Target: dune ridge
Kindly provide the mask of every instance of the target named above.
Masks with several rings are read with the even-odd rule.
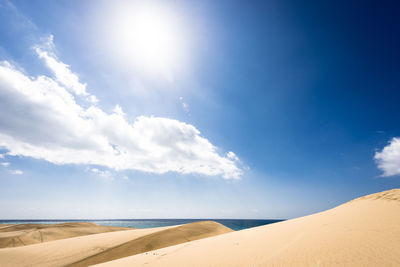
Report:
[[[368,195],[358,198],[355,199],[346,203],[345,204],[357,201],[364,200],[382,200],[395,201],[400,202],[400,189],[391,189],[393,190],[389,190],[372,194]]]
[[[176,227],[163,230],[141,237],[104,251],[68,266],[75,266],[73,267],[83,266],[87,266],[121,258],[170,246],[204,238],[226,233],[232,232],[233,230],[218,223],[211,221],[203,221],[186,224]]]
[[[0,225],[0,248],[12,247],[16,247],[51,241],[67,238],[75,237],[93,234],[117,231],[126,230],[131,230],[134,228],[129,228],[106,226],[102,226],[94,223],[86,222],[67,222],[69,223],[49,224],[36,224]]]
[[[190,224],[155,228],[118,231],[69,238],[53,241],[18,247],[4,248],[0,249],[0,266],[4,267],[15,266],[85,266],[131,255],[179,243],[224,233],[233,231],[232,230],[216,222],[196,222]]]
[[[326,211],[303,217],[208,238],[152,251],[151,253],[144,253],[96,265],[104,267],[133,266],[264,266],[400,266],[400,189],[393,189],[359,198]]]

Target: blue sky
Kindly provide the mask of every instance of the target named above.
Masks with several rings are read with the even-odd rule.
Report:
[[[14,1],[0,0],[0,197],[0,219],[125,218],[291,218],[327,209],[362,195],[400,187],[400,111],[398,105],[400,82],[400,25],[397,16],[400,7],[390,2],[379,3],[350,1],[310,1],[307,5],[296,1],[177,1]]]

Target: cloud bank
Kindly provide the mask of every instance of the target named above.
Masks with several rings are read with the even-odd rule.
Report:
[[[97,98],[87,92],[86,85],[80,82],[78,76],[71,71],[69,66],[58,60],[52,49],[52,36],[46,46],[36,47],[35,51],[55,77],[40,76],[31,78],[6,61],[0,63],[0,147],[7,149],[9,155],[31,157],[48,161],[55,164],[81,164],[102,166],[115,170],[135,170],[160,174],[168,172],[188,174],[217,175],[227,179],[238,179],[242,173],[238,165],[240,161],[232,151],[222,156],[216,147],[212,144],[192,125],[169,118],[140,116],[131,122],[128,121],[121,107],[117,105],[112,113],[107,113],[95,105]]]
[[[377,162],[379,168],[383,171],[383,175],[381,176],[389,176],[400,175],[400,138],[396,137],[391,140],[387,146],[383,148],[381,152],[376,152],[375,157],[374,157]]]

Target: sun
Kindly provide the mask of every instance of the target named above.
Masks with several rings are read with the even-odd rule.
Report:
[[[113,20],[113,32],[110,34],[116,49],[121,56],[130,61],[143,70],[164,72],[163,73],[168,76],[168,72],[175,68],[179,63],[182,57],[183,51],[183,32],[178,20],[174,15],[172,11],[164,7],[148,4],[137,4],[125,6],[118,11]]]

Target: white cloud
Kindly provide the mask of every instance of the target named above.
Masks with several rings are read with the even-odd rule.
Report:
[[[4,154],[0,154],[0,159],[3,159],[4,158]]]
[[[387,176],[400,175],[400,138],[396,137],[391,140],[388,145],[384,147],[382,151],[378,152],[376,152],[375,157],[374,157],[377,162],[379,168],[383,171],[383,175],[381,176]]]
[[[114,111],[114,113],[120,116],[124,116],[126,115],[123,111],[121,107],[122,106],[116,105],[113,111]]]
[[[98,103],[99,100],[98,100],[96,96],[92,95],[90,95],[87,99],[88,101],[94,104]]]
[[[9,155],[13,156],[17,155],[42,159],[57,164],[84,164],[101,166],[116,170],[137,170],[145,172],[162,174],[170,171],[185,174],[219,175],[226,179],[239,178],[242,172],[238,165],[238,160],[234,152],[228,152],[227,156],[223,156],[218,153],[218,149],[205,138],[201,136],[199,131],[192,125],[169,118],[139,116],[132,122],[127,121],[121,107],[117,105],[113,113],[107,113],[97,107],[92,105],[86,108],[77,103],[73,94],[87,94],[84,86],[78,86],[79,81],[69,70],[68,66],[54,58],[48,53],[41,52],[48,66],[52,69],[64,69],[53,71],[57,80],[44,76],[30,78],[6,62],[0,63],[0,147],[7,149]]]
[[[97,175],[102,178],[106,179],[107,180],[114,180],[114,179],[110,171],[106,170],[100,170],[97,168],[88,168],[87,171],[91,172]]]
[[[1,162],[0,165],[4,166],[5,167],[9,166],[11,164],[8,162]]]
[[[53,35],[51,35],[44,40],[44,45],[40,46],[34,46],[35,50],[38,56],[45,61],[46,66],[51,70],[55,77],[55,80],[67,89],[77,95],[88,96],[89,95],[86,91],[86,84],[80,82],[78,76],[71,71],[68,65],[58,60],[54,52],[55,48],[53,40]],[[97,102],[97,98],[93,96],[89,96],[88,100],[92,102]]]
[[[23,173],[23,171],[21,170],[10,170],[9,173],[15,175],[22,175]]]
[[[231,151],[227,153],[227,157],[230,159],[235,161],[239,161],[239,159],[235,153]]]

